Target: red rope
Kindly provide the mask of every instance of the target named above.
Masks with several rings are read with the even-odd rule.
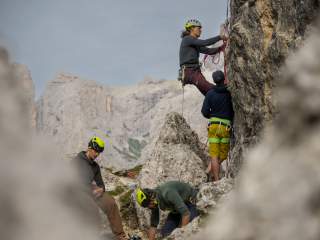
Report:
[[[212,60],[213,64],[217,65],[218,64],[219,64],[221,58],[220,53],[219,51],[218,55],[219,54],[217,59],[219,60],[216,62],[214,61],[216,56],[217,55],[212,56]]]
[[[223,46],[224,61],[224,71],[225,79],[224,83],[227,84],[228,84],[227,69],[226,50],[227,44],[228,44],[227,40],[225,40],[223,41],[224,47]]]

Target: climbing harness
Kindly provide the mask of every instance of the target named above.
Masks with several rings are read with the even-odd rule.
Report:
[[[229,131],[231,130],[231,122],[228,120],[214,117],[209,120],[209,127],[212,124],[218,124],[219,126],[217,130],[216,128],[215,136],[220,130],[221,126],[224,126],[228,132]],[[219,138],[215,137],[213,138],[208,138],[208,142],[210,143],[214,143],[219,144],[219,143],[226,144],[230,143],[230,138]]]

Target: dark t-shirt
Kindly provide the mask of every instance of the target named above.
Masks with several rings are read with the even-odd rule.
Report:
[[[207,46],[213,45],[214,44],[221,40],[220,36],[218,36],[204,40],[198,39],[191,36],[186,36],[182,38],[182,39],[180,47],[180,51],[179,55],[180,61],[180,66],[188,64],[199,64],[199,57],[200,53],[211,55],[218,53],[220,49],[218,48],[208,48]]]
[[[232,103],[231,95],[230,93],[225,86],[215,86],[214,88],[207,92],[207,93],[204,100],[201,112],[205,118],[209,118],[215,117],[225,119],[232,121],[233,119],[234,113]]]
[[[87,190],[87,191],[91,191],[91,188],[92,182],[95,182],[97,186],[104,189],[105,191],[105,186],[102,178],[100,168],[98,164],[94,161],[88,159],[85,151],[81,151],[73,160],[73,164],[74,163],[77,169],[81,179],[81,181],[83,185]]]

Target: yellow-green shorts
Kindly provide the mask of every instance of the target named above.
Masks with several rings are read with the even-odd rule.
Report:
[[[209,155],[212,157],[218,157],[220,161],[221,162],[227,159],[230,145],[230,127],[224,125],[218,124],[211,124],[208,129],[208,133],[209,151]]]

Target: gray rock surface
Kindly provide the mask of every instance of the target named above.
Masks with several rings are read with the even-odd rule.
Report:
[[[190,238],[191,238],[199,232],[200,228],[201,221],[200,217],[198,217],[195,219],[190,223],[184,227],[183,228],[179,228],[175,229],[167,238],[164,239],[173,240],[184,240]]]
[[[55,158],[55,151],[48,147],[49,139],[40,139],[33,136],[29,121],[30,113],[29,109],[30,99],[20,79],[16,77],[15,69],[9,61],[8,54],[4,49],[0,48],[0,150],[1,154],[0,159],[0,238],[8,240],[43,240],[98,239],[97,229],[93,225],[97,219],[94,213],[97,209],[90,203],[77,194],[78,180],[68,164],[64,164],[60,159]]]
[[[231,0],[231,20],[230,47],[228,53],[228,77],[230,81],[230,87],[232,94],[235,112],[235,119],[234,130],[235,140],[234,147],[231,153],[231,158],[233,163],[232,168],[233,172],[237,172],[242,161],[242,157],[247,151],[252,146],[259,142],[264,126],[273,119],[275,112],[273,100],[274,89],[277,84],[277,80],[279,76],[279,70],[289,53],[301,45],[302,41],[305,37],[307,28],[315,17],[319,10],[319,0],[292,1],[272,0]]]
[[[224,202],[230,198],[234,183],[233,179],[224,178],[216,182],[204,183],[199,186],[199,193],[197,197],[197,207],[201,212],[202,216],[195,219],[189,224],[182,228],[178,228],[172,232],[172,234],[166,239],[173,239],[177,240],[192,239],[197,234],[201,233],[204,226],[208,225],[208,216],[210,217],[214,216],[215,212],[219,210],[220,206],[223,206]],[[205,213],[207,216],[204,216]]]
[[[194,186],[199,185],[206,180],[205,168],[208,157],[205,152],[205,145],[200,142],[198,136],[190,127],[185,120],[180,114],[174,112],[166,115],[166,118],[162,126],[158,137],[154,145],[154,149],[146,158],[147,160],[139,174],[138,181],[139,186],[143,188],[155,188],[160,184],[172,180],[177,180],[189,183]],[[150,212],[136,205],[139,218],[139,223],[142,229],[149,226],[150,218]],[[162,220],[165,218],[166,214],[162,213]]]
[[[206,183],[201,184],[199,188],[199,192],[197,196],[197,208],[203,212],[204,213],[209,213],[214,209],[217,207],[218,203],[223,196],[224,200],[228,194],[233,188],[234,184],[234,180],[230,178],[230,179],[226,178],[222,178],[222,179],[216,182],[212,182]]]
[[[35,93],[35,89],[34,84],[32,80],[31,74],[27,66],[25,65],[14,63],[16,64],[12,64],[14,73],[15,74],[15,78],[17,78],[20,83],[24,93],[24,96],[27,98],[26,103],[27,101],[27,106],[29,113],[29,117],[28,119],[33,129],[37,128],[36,127],[36,114]]]
[[[319,160],[320,152],[319,142],[320,130],[320,72],[320,34],[319,27],[316,28],[314,36],[306,41],[303,48],[289,59],[287,66],[283,70],[283,74],[279,79],[277,95],[279,113],[276,118],[272,127],[266,129],[266,133],[260,144],[250,153],[241,170],[239,181],[234,192],[234,196],[219,210],[203,235],[200,235],[198,239],[212,239],[212,235],[217,240],[271,239],[278,240],[286,239],[297,240],[318,240],[320,236],[320,207],[319,203],[320,175],[320,164]]]
[[[205,170],[208,159],[208,156],[205,152],[205,145],[200,142],[198,136],[190,127],[181,115],[173,112],[168,114],[162,127],[161,126],[160,134],[156,142],[153,152],[149,155],[148,160],[144,165],[140,173],[138,181],[141,187],[153,188],[164,182],[172,180],[177,180],[187,182],[195,186],[200,184],[206,180]]]
[[[122,168],[128,168],[146,161],[146,157],[152,150],[162,124],[167,113],[173,111],[182,112],[182,89],[177,81],[158,81],[146,80],[135,86],[127,87],[110,87],[100,85],[93,81],[86,80],[67,74],[61,74],[50,82],[38,103],[37,127],[40,133],[50,136],[60,148],[62,155],[70,157],[87,146],[87,142],[92,135],[97,135],[103,138],[108,144],[100,158],[103,165],[107,167]],[[203,97],[194,87],[188,86],[185,92],[184,115],[190,125],[200,134],[202,142],[206,142],[206,121],[202,116],[200,110]]]

